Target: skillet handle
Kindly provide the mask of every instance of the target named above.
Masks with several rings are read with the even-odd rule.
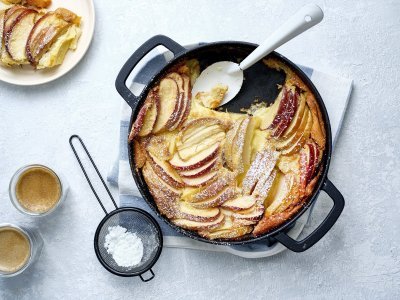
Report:
[[[301,241],[297,241],[288,236],[287,234],[282,232],[273,237],[289,249],[295,252],[302,252],[310,248],[322,238],[332,227],[340,216],[345,204],[344,198],[338,189],[334,186],[332,182],[327,178],[322,188],[329,196],[333,202],[333,206],[326,218],[323,221],[312,233]]]
[[[115,84],[115,86],[118,92],[124,99],[132,109],[135,109],[138,103],[138,97],[134,95],[126,85],[126,81],[131,73],[135,67],[147,53],[149,53],[151,50],[160,45],[164,46],[171,51],[175,55],[186,50],[185,48],[166,36],[160,35],[156,35],[147,41],[134,52],[124,65],[118,75]]]

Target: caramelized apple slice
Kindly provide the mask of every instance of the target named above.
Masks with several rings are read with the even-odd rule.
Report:
[[[185,186],[194,187],[201,187],[207,184],[216,178],[217,172],[218,171],[212,171],[214,172],[207,173],[204,175],[198,177],[192,178],[182,178],[182,181],[187,185]]]
[[[225,133],[224,132],[220,132],[204,140],[199,143],[180,150],[178,151],[179,155],[183,160],[187,160],[195,156],[199,153],[216,144],[219,145],[221,142],[225,137]]]
[[[28,9],[19,15],[12,28],[5,40],[5,45],[8,52],[12,59],[21,64],[28,63],[26,52],[26,45],[30,32],[34,25],[35,19],[38,13],[34,10]]]
[[[232,239],[240,237],[245,235],[251,232],[253,227],[249,226],[241,226],[243,227],[238,227],[231,229],[223,230],[211,231],[213,232],[203,230],[199,231],[199,235],[211,240],[220,239]]]
[[[219,218],[220,212],[219,208],[206,208],[202,209],[196,208],[187,203],[181,201],[179,205],[180,212],[182,213],[182,217],[189,220],[201,222],[210,222],[215,220]]]
[[[283,135],[284,139],[290,136],[294,133],[296,132],[300,125],[305,111],[306,105],[306,99],[304,95],[302,94],[303,95],[299,95],[299,104],[295,114],[288,128],[284,131]]]
[[[248,209],[254,206],[256,202],[256,198],[253,196],[241,196],[236,198],[225,202],[222,205],[222,207],[235,211],[243,210]]]
[[[251,165],[250,169],[247,172],[242,184],[243,188],[243,192],[246,194],[251,194],[260,178],[264,176],[269,176],[275,165],[279,156],[279,153],[271,149],[266,149],[262,152],[257,153],[255,158]]]
[[[236,193],[235,188],[231,187],[227,187],[215,196],[203,201],[197,202],[193,202],[190,204],[194,207],[199,208],[204,208],[217,207],[236,196]]]
[[[175,187],[176,188],[180,188],[184,187],[183,181],[182,180],[173,168],[167,161],[163,161],[154,156],[149,153],[149,162],[151,166],[157,175],[165,182],[171,186]]]
[[[178,203],[180,195],[180,191],[164,183],[156,174],[151,167],[149,163],[146,163],[142,169],[142,173],[150,192],[152,195],[161,214],[165,215],[169,218],[176,218],[181,215],[178,207]]]
[[[178,127],[182,126],[185,122],[189,115],[191,107],[192,96],[191,91],[190,82],[190,78],[186,75],[181,75],[183,79],[184,97],[184,105],[183,112],[179,120],[178,121],[179,124]]]
[[[176,83],[173,79],[169,78],[165,78],[160,81],[159,87],[159,92],[160,114],[157,115],[157,119],[153,129],[153,133],[157,133],[167,128],[167,124],[180,112],[177,111],[179,104],[179,96],[180,96],[178,87]]]
[[[235,138],[237,135],[240,127],[243,121],[243,119],[239,120],[236,120],[233,125],[231,129],[227,132],[226,136],[226,140],[224,146],[224,159],[228,167],[232,170],[234,169],[233,159],[233,155],[232,151]]]
[[[277,172],[278,171],[274,170],[267,176],[262,176],[255,187],[253,192],[252,195],[264,199],[268,196],[270,190],[276,177]]]
[[[264,212],[264,207],[255,205],[255,206],[252,207],[248,209],[235,212],[233,215],[233,216],[235,219],[252,221],[256,221],[260,219],[263,216]]]
[[[180,140],[177,144],[177,149],[180,150],[196,144],[198,144],[205,139],[211,136],[219,133],[223,131],[221,127],[218,125],[211,125],[213,126],[205,127],[194,134],[183,143]]]
[[[255,132],[255,129],[259,127],[259,119],[254,117],[251,117],[249,123],[247,127],[243,145],[242,150],[242,155],[244,170],[248,170],[250,166],[251,162],[252,144],[253,137]]]
[[[208,222],[203,222],[193,221],[186,219],[176,219],[172,220],[173,223],[178,226],[186,229],[193,230],[199,230],[206,229],[208,230],[213,228],[217,228],[222,223],[224,219],[224,215],[220,214],[218,218],[212,221]]]
[[[309,117],[308,117],[306,125],[304,130],[299,132],[300,137],[291,145],[291,147],[286,149],[281,152],[283,156],[284,155],[291,155],[297,151],[299,151],[305,143],[309,137],[311,132],[312,124],[313,123],[311,113]],[[297,133],[296,136],[298,136]]]
[[[138,168],[138,169],[143,167],[147,160],[147,153],[144,147],[140,141],[134,140],[134,155],[135,167]]]
[[[300,184],[304,190],[312,179],[316,172],[319,162],[319,158],[320,152],[316,144],[312,142],[313,143],[307,143],[300,152]]]
[[[225,170],[227,169],[222,169],[217,176],[218,178],[209,185],[193,194],[188,201],[192,202],[196,202],[208,200],[215,197],[222,191],[227,187],[231,185],[235,182],[235,173]]]
[[[136,136],[141,136],[141,137],[149,135],[151,133],[157,118],[158,113],[159,109],[159,102],[158,93],[156,89],[152,89],[147,96],[145,101],[139,112],[133,125],[129,136],[129,140],[132,140]]]
[[[274,121],[279,119],[280,120],[278,124],[276,126],[272,134],[272,138],[273,137],[279,138],[283,133],[289,126],[293,119],[298,107],[298,102],[299,94],[297,90],[295,88],[294,92],[293,90],[288,90],[287,92],[287,96],[286,98],[282,100],[281,104],[284,104],[283,111],[279,113],[278,111],[278,115],[274,120]],[[269,128],[272,129],[274,128]]]
[[[278,150],[282,150],[287,149],[293,146],[299,139],[303,134],[306,128],[308,122],[311,117],[311,115],[310,110],[306,107],[299,126],[296,132],[295,132],[290,136],[285,139],[280,141],[275,144]]]
[[[5,12],[4,10],[0,10],[0,51],[2,50],[3,46],[3,36],[4,22]]]
[[[260,129],[265,130],[269,128],[270,127],[277,116],[280,106],[281,108],[281,103],[282,99],[286,97],[286,90],[287,89],[283,88],[282,89],[277,97],[277,98],[271,106],[264,108],[259,109],[254,115],[255,116],[260,118],[261,120]]]
[[[182,143],[185,143],[187,139],[188,139],[200,131],[210,126],[217,125],[224,127],[224,125],[219,119],[213,118],[199,118],[190,121],[183,127],[178,136],[178,140]]]
[[[269,216],[273,214],[282,210],[292,203],[298,196],[294,176],[290,174],[286,174],[278,173],[276,178],[272,189],[265,202],[265,206],[267,207],[266,211],[266,215]],[[281,206],[281,210],[277,209]]]
[[[161,160],[168,160],[172,158],[171,143],[173,142],[168,136],[160,135],[153,135],[150,137],[145,138],[145,143],[146,149],[151,155],[156,157]]]
[[[197,154],[189,159],[185,161],[181,159],[178,153],[175,153],[173,157],[170,161],[170,164],[177,170],[183,171],[188,170],[192,170],[198,168],[202,166],[217,156],[219,151],[219,144],[214,144],[214,145]]]
[[[3,39],[7,39],[7,37],[12,29],[15,23],[20,15],[28,9],[24,7],[19,5],[12,7],[6,11],[4,16]]]
[[[40,60],[43,56],[51,47],[55,42],[61,35],[65,34],[72,24],[74,24],[76,18],[79,18],[73,13],[68,11],[68,13],[58,9],[54,12],[49,12],[42,16],[35,24],[30,32],[26,46],[26,53],[29,61],[33,66],[37,66]]]
[[[193,178],[198,177],[207,173],[211,171],[216,165],[218,158],[219,157],[215,157],[214,159],[200,167],[193,170],[183,171],[179,172],[180,176],[188,178]]]

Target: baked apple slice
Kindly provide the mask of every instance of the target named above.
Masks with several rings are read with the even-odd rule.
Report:
[[[183,218],[193,221],[204,222],[211,222],[219,218],[220,213],[220,209],[218,208],[208,208],[202,209],[196,208],[187,203],[180,201],[179,208]]]
[[[241,120],[236,120],[233,124],[232,128],[227,132],[226,136],[226,140],[224,146],[224,150],[223,155],[224,153],[224,159],[228,167],[232,170],[234,169],[233,158],[233,152],[232,154],[233,144],[236,136],[237,136],[239,129],[241,125],[244,120],[240,119]]]
[[[223,132],[222,128],[218,125],[211,125],[213,126],[205,127],[194,134],[183,142],[181,140],[177,143],[177,147],[178,151],[182,149],[186,148],[190,146],[195,145],[200,143],[207,138],[213,135]]]
[[[175,113],[173,118],[169,120],[166,126],[170,132],[174,130],[180,125],[180,121],[186,109],[186,103],[184,87],[184,83],[183,79],[181,75],[175,72],[173,72],[166,75],[167,78],[169,78],[173,79],[176,83],[178,87],[179,96],[178,97],[178,101],[176,109],[176,113]]]
[[[283,150],[281,152],[282,155],[291,155],[300,150],[303,146],[310,136],[313,120],[311,114],[309,114],[304,130],[296,132],[296,138],[292,145],[290,147]]]
[[[303,134],[306,128],[308,122],[311,117],[311,114],[308,108],[306,107],[299,126],[296,132],[295,132],[290,136],[285,139],[278,141],[275,145],[278,150],[282,150],[287,149],[293,146],[299,139]]]
[[[291,204],[294,200],[298,198],[297,191],[298,193],[297,185],[295,182],[294,176],[290,174],[286,174],[278,173],[275,180],[273,187],[270,192],[270,193],[264,203],[265,207],[267,207],[265,214],[268,216],[272,215],[276,212],[282,211]]]
[[[176,225],[183,228],[191,230],[209,230],[215,228],[216,228],[222,224],[224,219],[224,215],[220,213],[218,218],[212,221],[208,222],[199,222],[181,218],[177,219],[173,219],[172,222]]]
[[[184,105],[183,112],[179,120],[178,121],[178,127],[183,126],[189,115],[191,107],[192,96],[191,92],[190,79],[187,75],[183,75],[182,73],[181,77],[183,78],[184,98]]]
[[[165,78],[160,81],[158,93],[159,97],[160,112],[157,116],[157,119],[153,128],[153,133],[157,133],[163,130],[167,129],[167,125],[173,120],[178,113],[180,96],[178,86],[174,80],[170,78]]]
[[[157,175],[153,170],[149,163],[147,161],[142,169],[142,173],[150,192],[152,195],[161,214],[165,215],[168,218],[175,218],[180,217],[181,214],[178,206],[178,202],[180,197],[180,191],[164,183]]]
[[[173,152],[171,149],[171,144],[173,141],[166,136],[162,135],[154,135],[144,138],[144,142],[146,149],[151,155],[156,157],[161,160],[168,160],[172,158],[172,154]]]
[[[298,102],[299,100],[298,108],[289,126],[284,132],[282,136],[286,138],[290,136],[297,131],[300,125],[305,111],[306,105],[306,98],[304,94],[300,94]]]
[[[14,25],[18,18],[26,9],[24,6],[16,5],[5,11],[5,12],[2,18],[2,23],[1,27],[2,31],[1,38],[2,42],[1,43],[2,47],[1,48],[1,61],[3,65],[9,66],[17,64],[11,57],[6,47],[6,43],[9,39],[11,31]]]
[[[276,164],[277,160],[279,156],[279,153],[271,149],[265,149],[264,151],[258,152],[249,169],[247,172],[242,185],[244,194],[248,195],[252,193],[257,183],[261,177],[266,176],[268,177],[271,172]]]
[[[220,125],[222,128],[226,128],[228,125],[223,123],[219,119],[206,117],[207,118],[200,118],[189,121],[181,130],[178,136],[178,142],[183,143],[185,143],[187,140],[200,131],[210,126],[216,125]]]
[[[28,9],[23,6],[16,5],[7,10],[6,11],[4,17],[3,38],[5,39],[11,30],[14,25],[16,21],[20,15],[21,14],[27,10]]]
[[[130,132],[129,138],[130,142],[134,137],[139,136],[143,137],[148,135],[151,133],[157,118],[159,111],[159,99],[157,90],[152,89],[149,93],[142,107],[139,112]]]
[[[218,158],[219,157],[215,157],[214,159],[200,167],[193,170],[183,171],[179,172],[180,176],[188,178],[193,178],[198,177],[207,173],[214,169],[217,164]]]
[[[4,10],[0,10],[0,51],[3,47],[3,35],[4,23],[4,19],[6,11]]]
[[[232,168],[240,173],[244,172],[244,165],[243,154],[245,146],[246,140],[247,139],[248,147],[251,147],[251,138],[254,130],[249,129],[252,122],[252,118],[247,116],[242,122],[232,142]],[[249,163],[250,158],[248,155],[246,163]],[[249,134],[246,133],[249,131]],[[250,149],[247,150],[250,152]]]
[[[147,160],[147,153],[143,144],[143,143],[136,140],[134,140],[134,155],[135,167],[138,169],[142,168],[146,162]]]
[[[245,210],[250,208],[254,206],[256,202],[256,198],[254,196],[248,195],[246,196],[241,196],[227,201],[222,204],[222,208],[223,207],[230,210],[235,211]]]
[[[200,236],[204,237],[211,240],[220,239],[232,239],[240,237],[245,235],[251,232],[253,227],[249,226],[243,226],[239,227],[236,227],[231,229],[211,231],[202,230],[198,232]]]
[[[192,145],[187,147],[180,150],[178,150],[179,155],[183,160],[187,160],[195,156],[199,153],[216,144],[218,145],[222,142],[225,137],[225,132],[220,132],[214,135],[213,135],[197,144]]]
[[[298,102],[299,94],[297,89],[288,89],[287,92],[287,96],[280,102],[283,107],[282,111],[279,110],[277,115],[273,122],[269,128],[269,129],[273,129],[272,137],[279,138],[283,133],[289,126],[293,119],[298,108]],[[275,121],[280,122],[275,125]]]
[[[165,182],[169,185],[174,187],[177,188],[183,188],[184,184],[182,180],[173,167],[166,161],[161,160],[154,156],[149,153],[149,155],[148,160],[155,173]]]
[[[262,199],[263,200],[267,197],[271,188],[276,177],[277,172],[278,171],[274,170],[267,176],[262,176],[258,182],[257,183],[252,194],[252,195]]]
[[[190,204],[194,207],[201,209],[213,207],[217,207],[221,205],[225,202],[233,198],[237,195],[236,191],[234,187],[227,187],[215,196],[203,201],[197,202],[193,202]]]
[[[261,120],[260,129],[265,130],[269,128],[275,119],[281,106],[282,99],[283,100],[286,96],[286,88],[282,88],[282,89],[277,97],[277,98],[271,106],[264,108],[258,110],[254,115],[255,117],[259,117]]]
[[[312,142],[313,143],[307,143],[300,152],[300,184],[304,190],[312,179],[316,172],[319,162],[320,152],[316,144]]]
[[[222,191],[227,187],[231,185],[235,182],[235,173],[231,172],[226,169],[221,169],[223,170],[218,173],[218,178],[209,185],[200,190],[192,194],[190,198],[188,198],[188,201],[193,202],[198,202],[208,200],[212,198],[214,198]]]
[[[4,39],[5,46],[7,51],[11,58],[19,64],[24,64],[29,63],[27,58],[26,51],[26,45],[30,32],[34,25],[35,20],[37,15],[37,11],[32,9],[25,9],[16,19]]]
[[[207,173],[201,176],[193,178],[187,178],[183,177],[182,180],[186,186],[193,187],[201,187],[208,184],[216,178],[216,175],[219,173],[216,171],[212,171],[214,172]]]
[[[233,215],[234,219],[252,221],[256,221],[260,219],[263,215],[265,210],[263,206],[255,205],[245,210],[241,210],[236,212],[235,211]]]
[[[45,53],[49,51],[58,38],[65,34],[69,30],[72,25],[80,25],[80,18],[72,12],[64,8],[60,8],[53,12],[49,12],[42,16],[35,24],[30,32],[26,45],[26,54],[31,65],[36,67]]]
[[[173,157],[170,161],[170,164],[177,170],[181,171],[192,170],[200,167],[207,163],[218,155],[219,151],[219,144],[214,144],[214,145],[196,154],[196,155],[185,161],[181,159],[178,153],[175,153]]]

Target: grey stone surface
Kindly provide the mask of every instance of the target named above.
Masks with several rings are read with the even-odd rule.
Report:
[[[40,261],[24,274],[10,280],[0,280],[0,298],[49,299],[115,299],[120,298],[143,299],[221,299],[225,298],[244,299],[306,298],[327,299],[400,299],[400,164],[399,160],[400,134],[399,68],[400,64],[400,2],[395,0],[377,1],[316,1],[325,11],[325,19],[321,24],[278,50],[294,61],[327,72],[354,79],[354,90],[332,162],[329,176],[346,198],[346,207],[338,222],[322,241],[303,254],[296,254],[289,251],[268,259],[248,260],[226,254],[170,249],[165,249],[154,269],[157,278],[146,285],[136,278],[118,278],[106,272],[98,263],[93,251],[92,239],[97,225],[103,215],[81,174],[68,145],[68,137],[75,132],[83,137],[104,175],[112,161],[117,139],[120,98],[113,86],[116,74],[129,55],[150,36],[163,33],[184,44],[200,41],[237,40],[259,42],[287,17],[307,1],[143,1],[122,0],[118,1],[96,1],[97,25],[92,47],[80,65],[59,81],[39,87],[23,88],[0,83],[0,221],[38,226],[46,243]],[[36,162],[47,164],[63,172],[70,182],[71,192],[66,202],[54,215],[40,219],[32,219],[22,216],[12,207],[8,197],[8,183],[13,172],[22,165]],[[310,225],[303,234],[310,233],[328,211],[330,203],[326,200],[318,203]]]

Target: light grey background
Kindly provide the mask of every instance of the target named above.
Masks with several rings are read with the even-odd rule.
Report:
[[[331,165],[330,177],[346,198],[346,207],[338,222],[322,241],[301,255],[288,251],[269,259],[247,260],[226,254],[170,249],[165,249],[154,270],[157,276],[152,282],[144,284],[137,278],[117,278],[106,272],[98,263],[93,251],[92,238],[97,225],[103,215],[82,176],[68,145],[68,137],[77,132],[84,138],[103,174],[107,173],[118,143],[117,138],[120,98],[114,88],[115,77],[128,56],[147,39],[156,34],[165,34],[183,44],[201,41],[234,40],[261,42],[280,23],[308,1],[143,1],[121,0],[117,1],[96,1],[97,25],[93,43],[82,63],[66,76],[56,82],[39,87],[23,88],[0,83],[0,222],[24,223],[40,228],[46,244],[40,261],[22,276],[9,280],[0,280],[0,298],[53,299],[85,298],[176,299],[219,299],[332,298],[357,299],[364,298],[395,299],[400,297],[400,226],[399,213],[400,175],[399,171],[400,129],[399,71],[400,61],[400,1],[316,1],[325,12],[324,22],[278,50],[294,61],[330,73],[354,79],[355,87]],[[60,210],[50,217],[32,220],[19,214],[8,200],[8,182],[14,171],[25,163],[45,163],[64,173],[72,186],[70,195]],[[311,224],[304,232],[309,234],[330,208],[329,201],[321,201],[317,206]]]

